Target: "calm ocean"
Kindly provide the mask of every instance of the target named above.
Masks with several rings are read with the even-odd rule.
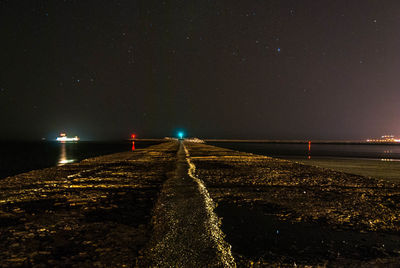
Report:
[[[211,145],[263,155],[295,161],[307,165],[313,165],[325,168],[333,169],[338,171],[386,180],[391,182],[400,183],[400,145],[349,144],[311,144],[310,151],[308,144],[290,144],[256,143],[235,143],[215,142]]]
[[[230,142],[213,142],[208,144],[251,153],[299,161],[305,164],[318,165],[357,174],[369,176],[390,177],[400,180],[400,155],[400,145],[365,145],[343,144],[311,144],[311,151],[306,144],[251,143]],[[0,179],[32,170],[71,163],[77,162],[87,158],[119,152],[131,150],[132,146],[131,142],[127,141],[113,142],[86,142],[82,141],[77,143],[41,142],[0,142]],[[142,142],[138,141],[134,143],[136,148],[144,148],[158,142]],[[388,171],[392,171],[393,174],[387,175]]]
[[[0,144],[0,179],[3,178],[32,170],[77,162],[84,159],[96,156],[132,150],[132,143],[128,141],[112,142],[88,142],[82,141],[75,143],[62,143],[49,141],[47,142],[6,142],[2,141]],[[135,148],[142,148],[158,143],[156,142],[145,142],[135,141]]]
[[[310,151],[308,144],[261,143],[239,142],[235,143],[223,142],[213,142],[208,144],[226,148],[258,154],[281,158],[306,159],[309,157],[330,157],[353,158],[359,158],[395,160],[400,159],[400,145],[378,145],[372,144],[368,145],[364,144],[311,144]]]

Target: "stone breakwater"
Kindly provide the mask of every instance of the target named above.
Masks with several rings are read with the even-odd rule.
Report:
[[[153,206],[157,199],[159,191],[167,178],[166,174],[175,170],[177,143],[172,142],[153,146],[143,149],[84,160],[80,163],[34,171],[7,178],[0,181],[0,267],[32,266],[37,267],[118,267],[131,266],[136,262],[141,250],[148,241],[152,233],[151,219]]]
[[[222,231],[227,235],[226,241],[232,245],[232,252],[238,266],[267,265],[329,265],[336,266],[359,265],[373,266],[378,265],[394,265],[399,263],[400,251],[400,185],[312,166],[305,166],[294,162],[240,152],[207,145],[190,143],[186,146],[191,155],[191,161],[196,167],[195,175],[203,180],[211,197],[218,205],[216,212],[222,219]]]
[[[79,163],[25,173],[0,181],[0,267],[26,266],[41,267],[45,266],[100,267],[150,266],[291,266],[295,265],[332,266],[396,266],[400,260],[400,185],[286,161],[195,143],[171,141],[144,149],[89,159]]]
[[[144,258],[137,264],[144,267],[206,267],[235,267],[236,265],[230,251],[230,245],[224,241],[224,236],[219,227],[219,220],[214,211],[215,206],[201,180],[197,178],[193,175],[194,167],[190,160],[190,156],[182,142],[177,154],[177,165],[176,170],[164,184],[158,201],[155,207],[153,220],[154,232],[153,236],[144,253]]]

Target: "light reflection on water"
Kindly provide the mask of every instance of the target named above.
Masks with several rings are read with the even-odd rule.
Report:
[[[384,158],[380,159],[381,161],[388,162],[400,162],[400,159],[395,159],[387,158]]]
[[[61,145],[60,155],[59,157],[58,166],[61,166],[70,163],[74,162],[74,159],[68,159],[66,147],[66,143],[64,142],[62,142]]]
[[[236,150],[280,158],[291,159],[302,159],[311,161],[326,157],[334,159],[338,158],[343,159],[365,159],[383,162],[400,162],[400,144],[383,145],[377,144],[327,144],[315,143],[311,142],[295,144],[293,143],[263,143],[235,142],[209,142],[208,144],[216,146],[228,148]]]
[[[384,150],[379,152],[383,155],[387,157],[383,158],[369,158],[372,160],[379,160],[385,162],[400,162],[400,159],[398,159],[390,158],[391,154],[393,154],[393,150]],[[308,146],[307,159],[310,160],[312,159],[311,142],[310,140],[308,143]]]
[[[342,149],[333,149],[334,144],[328,144],[325,146],[326,148],[333,147],[329,150],[330,149],[321,150],[322,144],[317,144],[317,149],[315,154],[313,151],[311,145],[311,140],[308,143],[306,158],[308,160],[315,160],[314,157],[317,156],[317,159],[323,157],[348,158],[355,158],[362,159],[377,160],[385,162],[400,162],[399,155],[400,157],[399,148],[400,147],[396,147],[388,149],[386,148],[391,145],[376,147],[371,147],[367,150],[365,146],[369,145],[364,145],[365,148],[359,147],[357,145],[353,145],[353,148],[359,149],[351,152],[352,145],[337,145],[337,147]],[[371,150],[371,148],[376,148],[375,150]],[[297,158],[305,158],[297,156]]]
[[[0,180],[6,177],[15,175],[33,170],[75,163],[84,159],[131,150],[133,142],[122,140],[120,141],[92,141],[66,142],[65,144],[55,141],[26,142],[24,141],[0,141]],[[135,141],[135,149],[144,148],[151,145],[154,145],[161,142],[153,142]]]

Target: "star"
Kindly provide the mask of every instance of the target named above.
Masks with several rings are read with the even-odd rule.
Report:
[[[277,52],[280,52],[281,50],[281,48],[277,48]]]

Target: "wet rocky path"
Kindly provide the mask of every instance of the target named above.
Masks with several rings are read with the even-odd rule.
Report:
[[[177,166],[175,172],[170,174],[170,178],[164,183],[162,190],[154,211],[154,217],[153,221],[154,231],[152,239],[145,252],[144,257],[138,266],[149,267],[159,266],[166,267],[234,267],[235,263],[230,251],[230,246],[224,241],[222,233],[219,228],[219,221],[214,212],[215,206],[201,180],[193,176],[193,172],[195,168],[190,161],[190,155],[181,142],[177,155]]]
[[[121,153],[84,160],[80,163],[34,171],[0,180],[0,267],[96,267],[167,266],[192,267],[215,266],[219,267],[284,266],[302,265],[344,267],[358,266],[373,267],[377,266],[396,267],[400,261],[400,185],[315,167],[201,144],[172,141],[131,152]]]
[[[169,142],[130,152],[119,153],[90,159],[74,164],[34,171],[7,178],[0,181],[0,267],[130,267],[135,264],[141,250],[148,242],[152,234],[151,218],[153,208],[163,183],[167,180],[167,173],[175,171],[178,142]]]
[[[232,245],[232,253],[238,266],[291,266],[366,267],[398,267],[400,260],[400,186],[396,184],[321,168],[302,165],[298,163],[201,144],[189,143],[187,148],[191,154],[191,160],[196,167],[195,175],[203,180],[212,199],[217,203],[216,214],[222,218],[221,230],[226,234],[225,240]]]
[[[173,141],[131,152],[121,153],[84,160],[80,163],[33,171],[4,179],[0,183],[0,267],[101,267],[162,266],[197,267],[201,266],[234,267],[235,263],[230,252],[230,245],[225,242],[219,227],[219,220],[213,211],[215,206],[201,180],[193,176],[194,167],[190,160],[190,156],[183,143]]]

